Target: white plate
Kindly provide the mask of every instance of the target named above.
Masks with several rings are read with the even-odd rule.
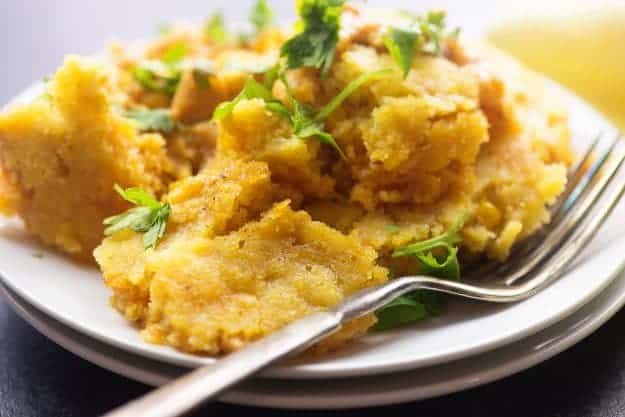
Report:
[[[515,341],[541,330],[569,315],[589,301],[610,283],[613,274],[621,265],[625,251],[625,240],[608,245],[615,237],[625,234],[624,208],[621,204],[616,213],[603,229],[592,246],[570,271],[557,282],[530,299],[513,305],[501,306],[454,300],[445,314],[404,329],[383,333],[367,335],[339,352],[306,362],[296,362],[272,368],[264,375],[287,378],[324,378],[392,372],[437,364],[484,352]],[[95,268],[74,263],[27,237],[17,221],[8,221],[0,225],[0,280],[23,298],[50,316],[75,329],[106,343],[146,357],[182,366],[196,366],[209,363],[214,359],[185,354],[164,346],[151,345],[142,341],[136,329],[108,306],[109,292]],[[560,91],[571,112],[573,141],[580,148],[600,130],[609,131],[613,130],[607,122],[586,104],[572,94],[554,85]],[[30,99],[37,92],[30,90],[18,98],[22,101]],[[33,254],[44,254],[40,258]]]
[[[398,403],[434,397],[477,386],[503,378],[539,363],[570,347],[591,333],[618,311],[625,302],[625,275],[621,274],[611,285],[591,302],[566,319],[532,336],[502,348],[467,359],[408,372],[347,379],[290,381],[258,379],[249,381],[223,396],[220,400],[233,403],[265,407],[322,409],[365,407]],[[5,288],[7,298],[18,313],[36,328],[55,342],[81,357],[118,374],[152,385],[159,385],[181,375],[188,369],[155,361],[117,349],[88,337],[52,319]]]

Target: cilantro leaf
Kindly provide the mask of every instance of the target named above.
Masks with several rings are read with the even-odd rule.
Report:
[[[135,67],[132,73],[134,79],[143,87],[148,90],[165,94],[170,95],[174,94],[181,77],[180,73],[173,71],[162,65],[162,62],[158,61],[145,61],[136,67]]]
[[[109,236],[121,230],[130,229],[136,232],[144,233],[143,238],[144,249],[147,249],[156,247],[157,242],[164,236],[168,219],[171,212],[171,206],[167,203],[161,203],[148,193],[141,188],[135,187],[128,188],[124,190],[116,183],[115,190],[123,198],[127,201],[137,206],[128,210],[124,213],[106,218],[103,223],[106,227],[104,232],[105,236]]]
[[[142,189],[138,187],[130,187],[125,190],[115,183],[114,189],[123,199],[135,205],[148,207],[149,208],[156,208],[160,207],[160,202],[151,195]]]
[[[334,111],[357,89],[371,80],[383,77],[391,73],[391,70],[386,69],[363,74],[353,80],[336,96],[327,104],[317,112],[313,109],[297,101],[293,94],[286,77],[283,72],[280,77],[286,87],[287,92],[293,105],[293,111],[291,118],[295,135],[302,139],[313,138],[321,142],[332,146],[340,155],[343,159],[347,158],[332,135],[325,131],[325,121],[330,114]]]
[[[355,91],[367,82],[390,74],[391,70],[387,69],[364,74],[352,81],[335,97],[319,111],[298,101],[294,96],[283,68],[276,64],[265,75],[265,85],[256,82],[253,78],[249,78],[241,92],[233,100],[222,103],[216,108],[213,114],[213,120],[220,120],[230,115],[237,104],[244,99],[260,98],[265,101],[267,110],[285,117],[292,123],[295,135],[301,139],[312,138],[331,146],[345,159],[346,157],[333,136],[325,130],[325,119],[335,110]],[[291,111],[273,96],[269,88],[278,77],[285,85],[292,107]]]
[[[284,117],[288,119],[290,119],[291,115],[288,108],[282,103],[276,99],[275,99],[271,101],[265,101],[265,105],[266,109],[273,113]]]
[[[168,110],[166,109],[137,109],[126,112],[124,116],[136,121],[141,131],[150,132],[154,131],[168,133],[172,131],[176,128],[176,122],[172,119]]]
[[[378,321],[372,329],[376,331],[383,331],[411,324],[424,319],[430,316],[440,314],[446,299],[442,294],[433,291],[425,290],[419,290],[404,295],[397,298],[375,312]]]
[[[392,74],[392,70],[387,69],[380,70],[362,74],[360,76],[353,80],[336,96],[317,113],[316,120],[320,121],[324,120],[333,112],[350,96],[359,88],[368,82],[382,78]]]
[[[265,29],[272,23],[274,16],[273,12],[269,6],[266,0],[257,0],[257,1],[252,9],[250,16],[250,20],[256,29],[257,33]]]
[[[165,204],[162,208],[154,213],[153,218],[153,222],[145,232],[143,238],[144,249],[155,248],[157,243],[164,235],[166,231],[166,227],[169,216],[171,212],[171,208],[169,204]],[[143,230],[139,230],[137,231],[143,232]]]
[[[301,20],[297,23],[303,30],[287,41],[281,48],[281,56],[286,57],[287,67],[291,69],[306,66],[320,69],[323,77],[327,76],[334,57],[339,34],[341,11],[344,0],[300,0],[298,10]]]
[[[215,13],[210,17],[208,18],[206,22],[204,27],[204,31],[207,37],[214,42],[218,44],[222,44],[227,40],[229,36],[224,23],[224,19],[222,13]]]
[[[391,27],[383,37],[383,41],[391,56],[401,69],[405,78],[408,75],[414,58],[417,52],[433,55],[439,55],[441,52],[441,44],[444,39],[456,37],[458,33],[457,28],[447,33],[445,20],[446,16],[445,11],[431,11],[423,15],[407,15],[411,20],[410,24],[406,27]]]
[[[174,94],[180,81],[182,74],[182,64],[187,52],[187,46],[183,43],[177,43],[168,48],[163,54],[161,60],[146,60],[139,63],[133,70],[132,74],[135,80],[146,89],[152,91],[172,95]]]
[[[266,102],[266,107],[269,111],[286,116],[290,114],[289,110],[279,101],[273,96],[270,90],[250,77],[246,82],[241,92],[231,101],[224,102],[217,106],[213,114],[212,120],[221,120],[230,115],[238,103],[243,100],[257,98],[261,99]]]
[[[443,11],[429,11],[424,18],[419,20],[419,25],[420,29],[423,34],[424,41],[422,47],[423,52],[433,55],[439,55],[441,51],[441,41],[446,37],[451,36],[446,32],[445,23],[446,13]]]
[[[402,70],[404,77],[407,76],[412,64],[413,59],[415,55],[417,43],[419,36],[417,32],[409,30],[404,30],[396,28],[390,28],[389,32],[383,37],[383,41],[391,56]]]
[[[437,276],[442,278],[457,279],[460,277],[460,266],[457,257],[458,247],[451,247],[443,262],[439,261],[430,251],[426,254],[418,253],[415,254],[421,264],[420,266],[419,273],[424,275]]]
[[[412,297],[404,295],[397,298],[375,312],[378,321],[375,325],[374,330],[383,331],[418,321],[423,319],[429,315],[424,304]]]
[[[419,262],[419,274],[451,279],[460,279],[460,268],[457,257],[458,249],[456,245],[461,239],[458,233],[466,220],[466,214],[460,217],[445,233],[430,239],[403,247],[395,251],[392,255],[393,257],[406,256],[415,256]],[[442,294],[425,290],[418,290],[399,297],[376,311],[377,321],[374,330],[386,330],[416,322],[430,315],[439,314],[444,300]],[[434,255],[432,251],[440,248],[444,249],[446,253],[443,260]]]
[[[313,109],[293,99],[294,106],[291,120],[294,128],[294,132],[296,136],[302,139],[313,138],[321,142],[332,146],[340,155],[343,159],[347,158],[332,135],[324,131],[324,123],[317,120]]]
[[[466,214],[459,218],[449,230],[442,234],[433,238],[424,241],[411,244],[398,249],[392,254],[392,257],[411,256],[415,256],[418,260],[420,264],[420,272],[429,275],[436,276],[441,278],[456,279],[460,278],[460,268],[457,256],[458,249],[456,244],[460,242],[461,238],[458,233],[462,227],[466,219]],[[444,249],[445,253],[442,262],[432,251],[438,249]]]
[[[273,65],[267,69],[263,76],[263,84],[266,88],[270,90],[273,86],[276,81],[281,78],[281,74],[283,70],[283,68],[280,62],[278,62]]]
[[[313,138],[323,143],[328,144],[334,148],[344,160],[346,158],[333,136],[324,130],[324,120],[318,118],[318,113],[311,107],[300,102],[295,98],[287,78],[285,71],[279,69],[279,77],[285,86],[293,109],[290,115],[290,120],[293,126],[295,135],[301,139]]]

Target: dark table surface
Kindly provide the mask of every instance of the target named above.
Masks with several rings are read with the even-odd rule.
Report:
[[[595,333],[574,347],[547,362],[514,376],[485,386],[460,393],[422,402],[389,407],[347,411],[296,412],[232,406],[218,403],[210,404],[197,412],[197,416],[312,416],[394,416],[406,415],[422,417],[439,416],[468,417],[472,416],[539,417],[545,416],[572,417],[600,417],[625,416],[625,309]],[[95,416],[147,391],[149,387],[116,375],[89,363],[60,348],[40,334],[15,314],[0,295],[0,417],[82,417]]]

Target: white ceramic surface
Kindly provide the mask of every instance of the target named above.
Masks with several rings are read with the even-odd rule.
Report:
[[[454,299],[445,314],[410,327],[383,333],[370,334],[350,344],[348,348],[314,360],[294,362],[271,368],[264,375],[285,378],[324,378],[392,372],[437,364],[466,357],[499,347],[537,332],[569,315],[589,301],[609,284],[614,271],[620,267],[625,251],[625,240],[615,241],[625,230],[625,205],[622,203],[595,241],[569,272],[556,283],[530,299],[516,304],[501,306]],[[190,367],[209,363],[214,359],[185,354],[164,346],[151,345],[142,341],[136,329],[108,306],[109,291],[103,284],[100,274],[94,267],[76,264],[27,236],[16,220],[0,221],[0,281],[45,313],[67,325],[101,341],[134,353],[173,364]],[[613,128],[599,115],[581,100],[556,85],[551,86],[561,94],[571,113],[571,126],[575,145],[581,149],[599,131],[611,132]],[[36,85],[17,98],[16,102],[27,101],[41,92],[41,85]]]
[[[258,379],[251,380],[224,395],[221,400],[227,402],[265,407],[323,409],[365,407],[398,403],[434,397],[477,386],[497,380],[530,367],[547,359],[566,349],[590,334],[620,309],[625,303],[625,275],[621,274],[617,279],[592,301],[572,315],[552,326],[534,335],[499,349],[470,358],[441,365],[387,375],[321,381],[313,380],[303,380],[293,381]],[[156,361],[120,350],[88,337],[52,319],[1,285],[0,286],[15,310],[36,328],[55,342],[81,357],[118,374],[152,385],[162,384],[184,373],[187,369]]]

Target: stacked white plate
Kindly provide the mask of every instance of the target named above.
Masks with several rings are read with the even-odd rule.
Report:
[[[497,306],[462,300],[452,300],[446,313],[410,327],[385,333],[373,333],[356,341],[344,350],[312,361],[283,363],[270,369],[259,378],[248,382],[223,396],[224,401],[253,405],[292,408],[331,408],[371,406],[426,398],[465,389],[498,379],[527,368],[560,352],[582,339],[612,316],[625,302],[625,277],[620,277],[625,259],[625,211],[622,204],[592,244],[561,279],[529,300],[511,305]],[[166,347],[147,344],[141,340],[137,331],[108,306],[109,293],[95,267],[77,264],[39,244],[27,236],[19,222],[10,220],[0,224],[0,281],[5,294],[18,313],[52,340],[85,359],[125,376],[153,385],[164,383],[196,366],[212,363],[213,359],[187,355]],[[603,118],[572,94],[554,86],[560,92],[570,108],[572,129],[575,145],[582,149],[599,131],[615,131]],[[20,100],[31,98],[34,91],[29,91]]]

